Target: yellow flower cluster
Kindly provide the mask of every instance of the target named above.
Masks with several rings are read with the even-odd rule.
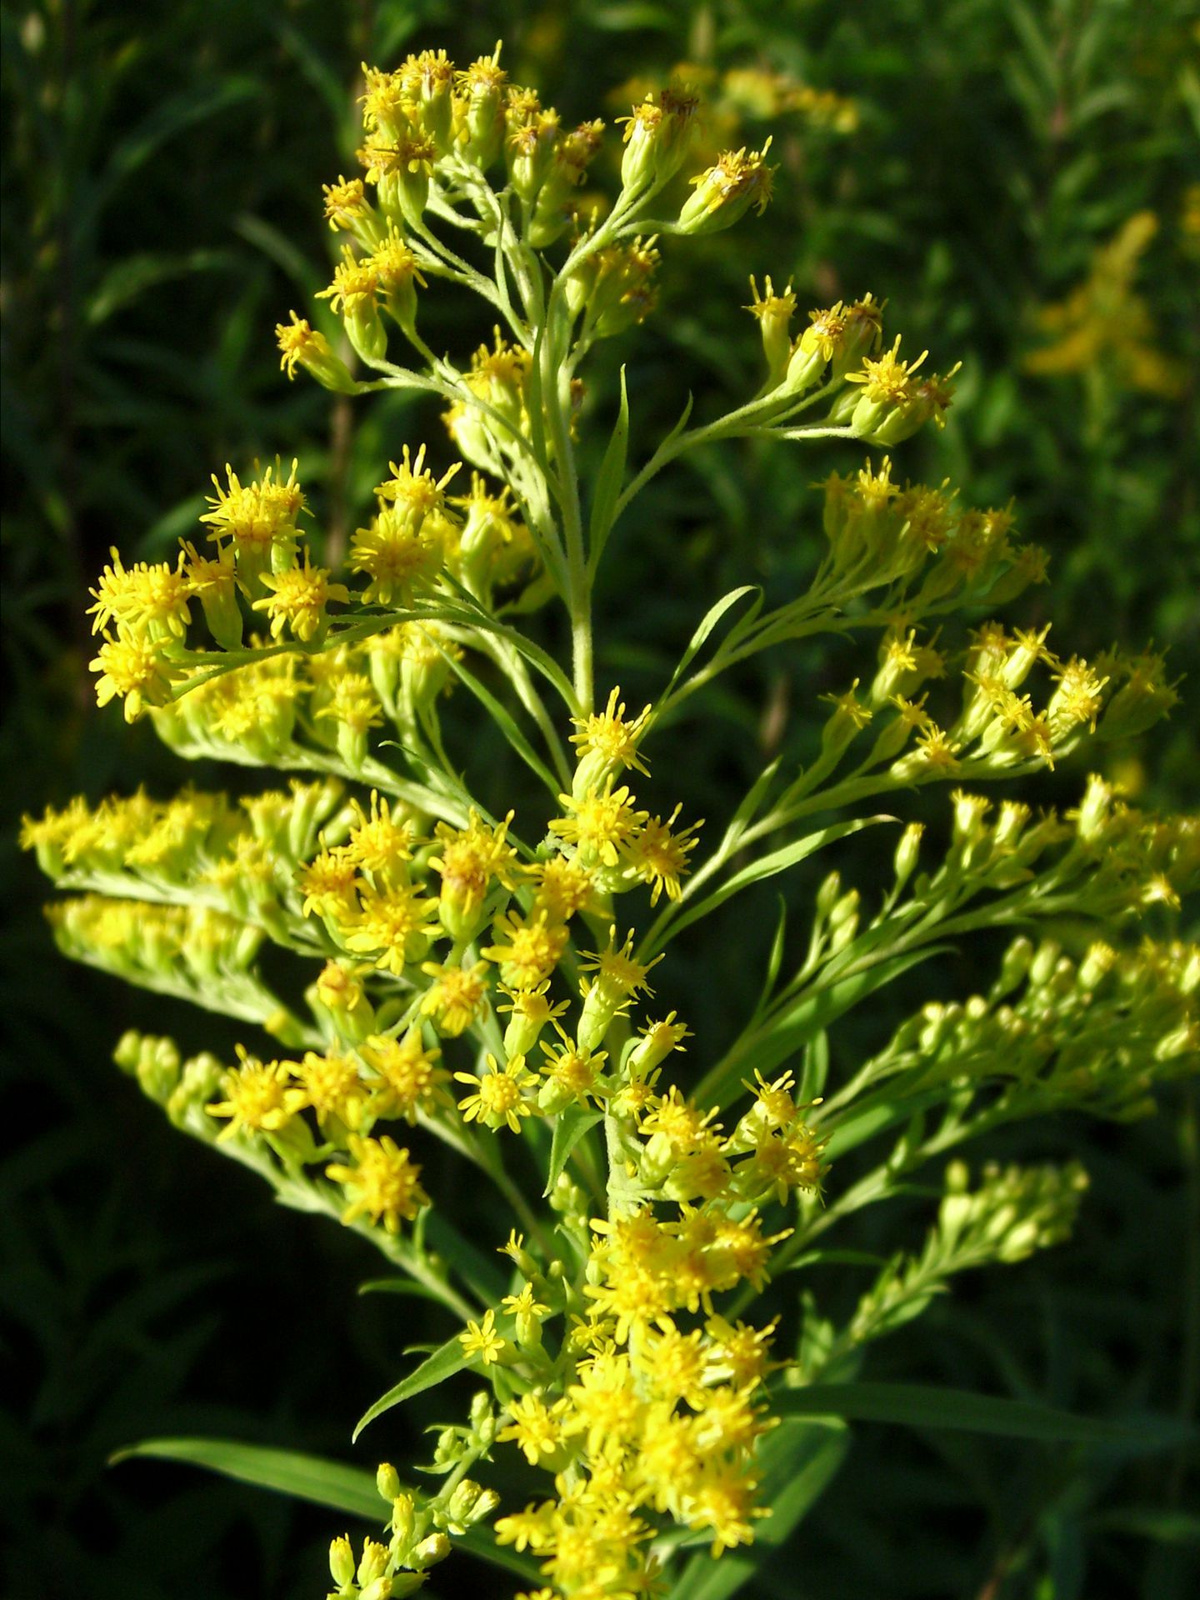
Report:
[[[405,607],[461,587],[483,603],[534,574],[536,549],[505,488],[491,489],[478,473],[464,496],[446,495],[459,463],[438,478],[406,447],[377,492],[380,510],[354,537],[347,565],[366,585],[353,591],[298,551],[305,500],[292,468],[288,478],[271,466],[246,484],[231,469],[203,517],[218,548],[211,557],[184,540],[176,563],[124,565],[116,549],[93,591],[94,628],[104,636],[94,667],[100,704],[121,696],[129,721],[148,708],[159,713],[167,737],[187,744],[209,730],[230,746],[244,745],[265,760],[278,755],[291,740],[299,696],[314,693],[307,707],[317,735],[324,725],[347,759],[361,763],[367,732],[388,715],[404,724],[445,685],[458,645],[438,620],[401,622],[324,656],[272,653],[246,626],[255,613],[264,613],[271,643],[321,647],[332,620],[330,605]],[[197,600],[217,651],[189,649],[188,632]],[[223,665],[221,651],[253,651],[242,667]]]
[[[750,280],[767,372],[754,398],[712,422],[680,425],[632,469],[627,393],[593,484],[579,492],[583,357],[651,310],[661,239],[720,231],[771,199],[770,144],[710,150],[678,211],[663,206],[700,132],[698,97],[681,84],[630,91],[620,154],[621,191],[608,211],[580,201],[604,126],[570,126],[499,67],[499,49],[462,72],[440,50],[411,55],[393,72],[364,68],[362,174],[325,185],[324,214],[342,249],[319,316],[341,326],[372,381],[360,382],[321,332],[295,313],[277,329],[282,366],[346,395],[379,388],[438,397],[458,461],[401,444],[337,572],[321,565],[295,463],[215,480],[199,541],[162,564],[110,562],[92,592],[100,703],[119,697],[178,753],[319,775],[238,799],[199,793],[72,803],[23,824],[22,843],[69,896],[49,913],[67,954],[256,1026],[275,1043],[182,1062],[172,1041],[127,1034],[117,1059],[180,1127],[263,1174],[285,1202],[353,1226],[459,1319],[461,1329],[368,1415],[467,1366],[488,1380],[463,1423],[439,1431],[432,1470],[450,1475],[436,1495],[410,1494],[387,1465],[376,1482],[391,1515],[386,1542],[335,1540],[329,1566],[341,1600],[406,1596],[498,1500],[464,1474],[498,1442],[512,1443],[554,1489],[496,1523],[495,1538],[531,1555],[546,1583],[531,1600],[644,1600],[661,1589],[663,1550],[703,1541],[716,1556],[753,1540],[771,1426],[767,1380],[774,1367],[774,1322],[738,1320],[775,1272],[797,1262],[834,1213],[885,1195],[923,1160],[988,1125],[1064,1104],[1130,1117],[1199,1050],[1200,954],[1169,934],[1128,950],[1103,937],[1124,916],[1171,914],[1200,879],[1196,820],[1139,815],[1097,777],[1065,816],[956,789],[940,866],[919,872],[923,825],[905,828],[877,911],[831,871],[818,890],[807,954],[788,975],[782,924],[755,1014],[691,1094],[666,1080],[663,1066],[690,1036],[675,1012],[645,1016],[669,940],[736,894],[871,822],[859,802],[934,780],[978,781],[1039,771],[1084,742],[1143,732],[1177,699],[1156,656],[1060,657],[1047,636],[986,622],[956,647],[941,618],[1003,604],[1045,578],[1045,553],[1017,537],[1011,508],[963,509],[949,489],[894,481],[889,458],[824,483],[825,554],[809,591],[774,605],[735,589],[710,609],[660,699],[631,715],[618,687],[596,700],[593,575],[613,527],[641,485],[684,451],[742,438],[852,437],[889,448],[947,411],[953,383],[883,343],[883,305],[870,294],[814,310],[795,332],[796,293]],[[835,693],[808,766],[783,757],[764,770],[694,875],[700,821],[680,825],[681,805],[644,805],[648,738],[688,695],[769,647],[863,628],[879,639],[876,665]],[[832,1359],[919,1309],[949,1272],[1061,1238],[1079,1197],[1077,1174],[989,1174],[974,1196],[954,1168],[933,1244],[888,1266],[842,1334],[815,1340]],[[988,993],[920,1008],[880,1053],[836,1080],[822,1021],[963,931],[1045,920],[1056,937],[1015,941]],[[460,681],[547,794],[541,815],[479,804],[443,740],[438,700]],[[531,1238],[509,1235],[510,1288],[437,1200],[424,1142],[438,1139],[494,1186]],[[716,122],[788,110],[845,132],[852,105],[766,71],[725,74]],[[460,361],[433,353],[418,331],[418,294],[440,278],[481,296],[495,335]],[[870,1177],[823,1207],[825,1157],[892,1127],[899,1107],[907,1130]],[[570,621],[570,674],[513,620],[558,593]],[[515,1178],[534,1158],[552,1217],[538,1216]],[[474,238],[490,277],[436,235],[443,222]],[[640,940],[617,897],[642,893],[656,916]],[[389,318],[419,359],[420,371],[388,361]],[[1127,290],[1139,240],[1108,264]],[[804,834],[804,817],[845,808],[847,820]],[[556,273],[547,248],[566,237],[569,254]],[[287,955],[257,966],[267,939]]]
[[[1158,232],[1159,222],[1154,212],[1141,211],[1128,218],[1113,238],[1095,251],[1089,275],[1061,301],[1038,308],[1037,321],[1051,341],[1025,356],[1025,371],[1047,377],[1086,372],[1110,372],[1123,387],[1166,398],[1175,398],[1183,392],[1185,379],[1183,364],[1159,347],[1157,330],[1145,298],[1133,290],[1140,262]]]
[[[508,1422],[497,1438],[516,1444],[531,1464],[555,1474],[555,1496],[497,1521],[497,1537],[539,1556],[553,1596],[632,1596],[645,1593],[658,1569],[647,1548],[660,1516],[711,1535],[713,1554],[751,1540],[758,1508],[755,1445],[773,1424],[763,1402],[773,1324],[758,1328],[717,1315],[712,1298],[747,1284],[757,1292],[765,1286],[771,1251],[791,1230],[766,1233],[757,1205],[797,1190],[815,1191],[821,1178],[820,1144],[803,1122],[790,1074],[754,1085],[754,1102],[730,1137],[673,1088],[660,1095],[652,1086],[656,1068],[640,1079],[641,1095],[619,1095],[613,1106],[630,1177],[627,1198],[606,1220],[595,1218],[583,1292],[586,1308],[565,1336],[568,1375],[547,1387],[540,1324],[512,1344],[489,1319],[462,1336],[465,1353],[485,1366],[497,1363],[521,1390],[508,1406]],[[543,1286],[518,1240],[509,1247],[540,1293]]]

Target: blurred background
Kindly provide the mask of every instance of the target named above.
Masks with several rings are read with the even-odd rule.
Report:
[[[1194,807],[1200,783],[1194,708],[1200,682],[1200,37],[1191,0],[901,0],[847,6],[836,0],[504,0],[51,0],[3,4],[2,330],[6,705],[2,789],[4,1120],[17,1148],[0,1161],[0,1523],[6,1595],[136,1600],[314,1600],[337,1517],[160,1463],[105,1464],[120,1445],[156,1434],[218,1434],[375,1462],[420,1460],[422,1424],[447,1417],[445,1393],[403,1422],[394,1411],[352,1453],[348,1425],[395,1378],[404,1345],[447,1332],[420,1301],[355,1293],[379,1268],[362,1242],[274,1207],[253,1178],[183,1141],[110,1063],[114,1040],[129,1025],[231,1053],[230,1029],[59,959],[40,916],[45,885],[13,843],[21,814],[72,796],[224,783],[217,771],[180,770],[148,728],[94,709],[85,592],[116,543],[127,559],[161,559],[193,528],[213,471],[296,454],[321,529],[338,541],[362,519],[383,462],[407,439],[448,454],[441,422],[408,397],[353,404],[280,374],[272,327],[329,280],[336,242],[321,219],[320,184],[354,171],[360,62],[392,67],[407,50],[442,46],[463,66],[504,37],[506,67],[573,120],[616,117],[682,63],[707,96],[710,147],[775,140],[776,199],[761,221],[665,257],[659,307],[635,339],[601,355],[585,402],[601,449],[619,362],[629,358],[635,449],[670,428],[689,388],[709,416],[757,388],[759,353],[746,276],[794,280],[802,309],[871,290],[889,301],[887,328],[938,366],[965,363],[947,429],[900,447],[899,475],[960,484],[968,504],[1017,504],[1020,527],[1052,553],[1052,585],[1020,603],[1019,622],[1055,621],[1051,643],[1067,653],[1154,642],[1189,681],[1171,723],[1109,757],[1108,772],[1147,807]],[[1140,1459],[862,1426],[844,1472],[747,1595],[787,1600],[954,1596],[967,1600],[1183,1600],[1200,1558],[1196,1463],[1161,1455]],[[1193,1415],[1200,1383],[1200,1202],[1194,1093],[1172,1088],[1156,1121],[1113,1128],[1068,1119],[1008,1134],[985,1153],[1004,1159],[1082,1157],[1094,1181],[1074,1243],[965,1285],[873,1355],[868,1374],[987,1389],[1101,1415],[1127,1407]],[[601,598],[601,678],[637,695],[662,677],[706,603],[737,582],[792,589],[814,568],[820,527],[812,481],[861,464],[859,447],[705,453],[658,479],[615,538]],[[818,645],[715,696],[676,735],[685,814],[716,817],[788,731],[801,751],[824,718],[815,696],[849,681],[854,655]],[[679,967],[661,985],[702,1039],[729,1036],[753,977],[736,969],[700,998]],[[433,293],[421,310],[426,340],[463,356],[491,331],[473,306]],[[443,1600],[512,1592],[464,1559],[436,1585]],[[984,946],[937,971],[940,993],[969,993]],[[867,1250],[900,1244],[893,1213],[886,1242],[869,1215],[852,1243]],[[768,942],[769,900],[738,929],[748,949]],[[915,999],[883,991],[882,1037]],[[1083,775],[1074,769],[1032,798],[1071,798]],[[847,875],[866,889],[877,862],[868,843]],[[519,779],[487,744],[498,793]],[[832,1311],[846,1291],[814,1285]]]

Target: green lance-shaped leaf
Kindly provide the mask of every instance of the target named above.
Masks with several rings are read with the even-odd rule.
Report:
[[[303,1453],[226,1440],[197,1438],[166,1438],[147,1440],[120,1450],[109,1459],[112,1466],[132,1458],[152,1458],[201,1467],[243,1483],[288,1495],[376,1524],[384,1522],[388,1507],[379,1494],[374,1474],[336,1461]],[[455,1546],[529,1580],[537,1577],[536,1565],[512,1550],[497,1545],[488,1528],[475,1527],[454,1538]]]
[[[195,1465],[254,1486],[265,1488],[376,1523],[383,1521],[384,1507],[371,1473],[346,1464],[298,1452],[221,1439],[187,1438],[164,1438],[145,1441],[118,1451],[109,1459],[112,1466],[130,1458],[147,1457]]]
[[[910,1427],[962,1431],[1049,1443],[1090,1445],[1129,1454],[1153,1453],[1196,1441],[1197,1429],[1177,1419],[1153,1415],[1109,1419],[1084,1417],[1043,1404],[929,1385],[880,1382],[858,1382],[841,1384],[817,1384],[773,1393],[771,1410],[785,1417],[815,1416],[895,1424]]]
[[[595,573],[616,518],[616,509],[626,468],[629,432],[629,413],[626,376],[626,369],[622,365],[620,377],[621,396],[618,417],[611,436],[596,480],[589,529],[589,568]]]
[[[808,1042],[848,1010],[913,967],[939,953],[939,947],[931,947],[882,961],[867,970],[801,994],[766,1024],[754,1024],[705,1077],[694,1092],[694,1098],[703,1105],[719,1105],[729,1085],[740,1083],[756,1072],[766,1075],[804,1049]]]
[[[691,924],[710,914],[743,889],[785,871],[827,845],[876,824],[896,819],[881,815],[832,825],[770,852],[742,868],[696,905],[687,909],[657,935],[652,932],[639,959],[654,955],[672,938]]]
[[[553,795],[557,796],[562,786],[557,778],[541,760],[521,731],[511,714],[495,696],[484,686],[482,682],[448,651],[443,649],[442,654],[456,675],[484,706],[511,746]]]
[[[756,597],[747,614],[747,618],[751,619],[757,615],[763,603],[763,593],[758,585],[742,585],[728,592],[709,608],[695,630],[666,687],[655,706],[652,721],[656,719],[660,708],[668,701],[677,684],[726,612],[745,596],[752,594]]]
[[[355,1442],[367,1426],[388,1410],[443,1382],[465,1368],[469,1360],[457,1333],[446,1341],[424,1360],[409,1377],[396,1384],[368,1408],[356,1425],[352,1437]]]
[[[375,1293],[384,1293],[411,1297],[424,1298],[438,1304],[444,1304],[442,1297],[435,1290],[420,1282],[406,1278],[391,1277],[387,1278],[368,1280],[360,1284],[357,1291],[360,1296]]]
[[[551,1194],[573,1150],[590,1129],[603,1120],[603,1113],[578,1106],[569,1106],[558,1115],[555,1121],[547,1179],[544,1197]]]
[[[388,1410],[443,1382],[468,1366],[470,1361],[459,1336],[455,1335],[436,1348],[409,1377],[394,1386],[369,1407],[355,1427],[352,1438],[355,1442],[367,1425]],[[516,1320],[510,1311],[495,1317],[495,1331],[503,1337],[511,1337]]]

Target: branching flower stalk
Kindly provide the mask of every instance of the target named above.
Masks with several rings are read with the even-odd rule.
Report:
[[[579,189],[606,143],[598,121],[572,129],[500,68],[499,51],[461,71],[432,51],[366,77],[362,176],[324,187],[342,258],[315,309],[278,326],[282,365],[346,396],[407,389],[441,398],[456,461],[401,441],[339,575],[319,565],[295,464],[225,476],[175,563],[125,565],[116,550],[93,591],[99,703],[118,699],[178,753],[297,775],[241,800],[189,788],[165,803],[140,793],[27,818],[23,838],[65,897],[49,913],[65,954],[258,1028],[233,1064],[130,1033],[116,1057],[181,1130],[260,1172],[286,1205],[342,1219],[454,1319],[454,1331],[359,1423],[467,1369],[485,1385],[435,1444],[436,1493],[417,1492],[385,1464],[377,1488],[390,1507],[385,1539],[330,1550],[336,1600],[411,1595],[456,1543],[523,1574],[537,1600],[628,1600],[659,1592],[752,1538],[797,1439],[788,1392],[855,1375],[867,1344],[917,1315],[958,1271],[1022,1257],[1067,1235],[1086,1180],[1080,1169],[984,1169],[974,1188],[960,1150],[999,1124],[1074,1107],[1121,1119],[1149,1111],[1157,1086],[1198,1066],[1200,953],[1172,936],[1171,921],[1200,875],[1197,819],[1141,815],[1097,776],[1064,815],[978,792],[1151,727],[1177,699],[1160,659],[1112,652],[1090,664],[986,616],[1046,577],[1045,554],[1018,538],[1011,509],[972,510],[950,490],[902,482],[888,453],[946,412],[954,385],[882,341],[883,306],[871,296],[813,311],[797,333],[795,293],[750,281],[766,371],[758,393],[714,421],[681,421],[639,466],[626,387],[598,474],[583,482],[577,451],[589,355],[651,312],[661,251],[731,226],[771,198],[770,149],[729,151],[684,183],[697,100],[680,86],[645,99],[624,122],[618,196],[585,216]],[[876,453],[822,485],[824,556],[809,591],[770,608],[753,585],[726,593],[704,616],[656,700],[632,711],[616,684],[596,690],[591,590],[612,534],[644,485],[687,452],[749,438],[796,442],[855,438]],[[817,752],[804,770],[777,759],[717,827],[638,804],[652,743],[716,677],[765,652],[820,635],[872,637],[875,655],[829,702]],[[654,968],[675,940],[738,895],[866,828],[894,826],[904,795],[926,784],[950,785],[948,843],[937,861],[914,822],[900,831],[891,884],[865,895],[832,870],[820,886],[800,965],[781,922],[757,1005],[721,1059],[652,1002]],[[743,1321],[782,1271],[820,1262],[823,1235],[949,1155],[944,1198],[923,1253],[898,1252],[840,1327],[822,1317],[808,1288],[799,1338],[787,1315]],[[946,947],[984,929],[1013,934],[993,982],[975,998],[924,1003],[868,1061],[845,1059],[837,1019]],[[483,803],[444,738],[438,705],[455,686],[474,697],[545,792],[540,812]],[[481,1248],[424,1180],[420,1147],[439,1139],[494,1188],[512,1223],[498,1254]],[[435,353],[417,327],[436,279],[481,298],[498,319],[494,339],[471,352]],[[469,1475],[507,1454],[546,1476],[542,1491],[508,1506]],[[564,607],[571,641],[569,670],[522,623],[552,601]],[[300,979],[276,992],[257,965],[266,942],[287,953]],[[356,374],[334,352],[340,328],[359,359]],[[537,1197],[515,1175],[533,1162],[545,1183]],[[687,1041],[700,1065],[672,1073]]]

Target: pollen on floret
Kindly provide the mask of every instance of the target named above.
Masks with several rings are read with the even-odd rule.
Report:
[[[421,894],[419,885],[394,883],[382,889],[367,887],[361,891],[359,908],[353,916],[351,929],[345,936],[346,948],[355,953],[374,956],[376,965],[399,976],[406,964],[423,959],[427,952],[429,942],[435,931],[429,919],[437,901]]]
[[[459,916],[468,918],[478,912],[483,905],[492,882],[497,881],[510,890],[515,887],[520,871],[517,853],[505,836],[513,818],[512,811],[496,825],[488,826],[472,808],[466,828],[458,829],[440,822],[435,831],[440,853],[430,858],[429,867],[442,878],[441,897],[443,908],[451,905]]]
[[[401,874],[413,857],[415,830],[413,822],[404,815],[404,808],[400,802],[391,803],[372,789],[369,799],[369,809],[365,810],[357,798],[351,800],[350,807],[353,818],[346,848],[350,857],[364,870],[377,879]]]
[[[364,673],[342,672],[332,679],[329,685],[328,702],[316,711],[317,718],[329,718],[360,734],[383,723],[382,707],[371,681]]]
[[[317,298],[329,299],[331,309],[336,312],[354,313],[375,302],[379,285],[379,272],[370,257],[358,259],[350,245],[343,245],[341,262],[335,267],[333,282],[325,289],[318,292]]]
[[[294,380],[297,364],[306,366],[332,357],[332,349],[323,333],[312,328],[307,320],[299,318],[296,312],[292,310],[290,323],[276,325],[275,332],[281,355],[280,365],[290,379]]]
[[[595,973],[595,980],[581,980],[581,991],[585,996],[594,988],[601,989],[616,996],[629,997],[642,990],[648,996],[654,994],[646,982],[647,973],[664,958],[661,954],[647,963],[639,962],[633,955],[633,931],[629,931],[620,947],[616,946],[614,930],[610,930],[609,945],[599,952],[585,952],[579,965]]]
[[[469,967],[426,962],[421,971],[434,980],[421,1000],[421,1014],[431,1020],[439,1033],[446,1037],[457,1037],[467,1030],[482,1012],[488,995],[487,974],[490,970],[488,962],[480,961]]]
[[[566,922],[585,908],[597,915],[601,915],[597,885],[592,871],[575,857],[555,856],[529,869],[537,884],[533,905],[534,914],[543,913],[553,922]]]
[[[514,1442],[532,1466],[541,1466],[546,1459],[558,1455],[563,1449],[562,1418],[568,1407],[565,1398],[559,1398],[548,1406],[539,1391],[531,1391],[509,1404],[510,1423],[497,1434],[498,1442]]]
[[[112,564],[103,570],[97,588],[90,591],[96,603],[87,611],[95,614],[92,632],[101,632],[111,621],[131,632],[147,632],[156,639],[166,632],[182,640],[190,619],[188,602],[193,590],[184,566],[185,557],[182,552],[174,569],[167,562],[152,565],[142,562],[125,569],[115,546],[111,551]]]
[[[869,399],[890,405],[895,405],[914,397],[915,389],[912,376],[928,357],[928,350],[910,363],[899,359],[901,339],[898,335],[892,347],[877,359],[865,358],[861,370],[847,374],[846,381],[863,385],[864,392]]]
[[[348,563],[353,571],[367,574],[370,581],[360,597],[364,604],[408,604],[418,590],[428,587],[438,575],[443,565],[444,549],[440,539],[414,527],[403,515],[385,507],[372,521],[369,527],[357,529],[353,539]]]
[[[297,871],[296,885],[303,898],[302,915],[332,916],[336,920],[343,920],[357,908],[358,871],[356,859],[344,845],[322,851]]]
[[[358,1063],[351,1057],[332,1050],[322,1056],[309,1050],[294,1070],[304,1095],[304,1105],[312,1109],[320,1124],[334,1117],[351,1126],[355,1125],[365,1092],[359,1077]]]
[[[429,515],[436,513],[442,516],[449,516],[445,488],[461,469],[462,462],[453,463],[438,480],[432,471],[424,467],[425,446],[421,445],[414,459],[410,457],[409,446],[403,445],[401,462],[388,462],[393,476],[377,486],[376,493],[381,500],[393,504],[398,514],[417,526]]]
[[[102,707],[117,695],[124,700],[124,713],[126,721],[133,722],[146,706],[162,705],[170,699],[172,682],[164,656],[162,643],[145,635],[121,630],[115,639],[106,635],[97,655],[89,664],[92,671],[99,674],[96,689],[97,702]]]
[[[498,921],[493,930],[496,942],[481,951],[484,956],[499,965],[502,982],[511,989],[523,991],[535,990],[551,975],[564,951],[569,937],[567,928],[541,913],[524,920],[518,912],[511,911]]]
[[[280,467],[267,467],[259,479],[243,484],[230,467],[226,467],[228,486],[223,488],[215,475],[213,481],[217,494],[208,501],[211,509],[199,519],[211,526],[210,539],[232,538],[236,549],[266,554],[277,540],[293,539],[297,533],[297,518],[307,505],[296,477],[299,462],[293,460],[288,478],[283,480]]]
[[[340,175],[336,183],[322,185],[324,200],[324,214],[333,230],[350,230],[370,209],[362,179],[347,180]]]

